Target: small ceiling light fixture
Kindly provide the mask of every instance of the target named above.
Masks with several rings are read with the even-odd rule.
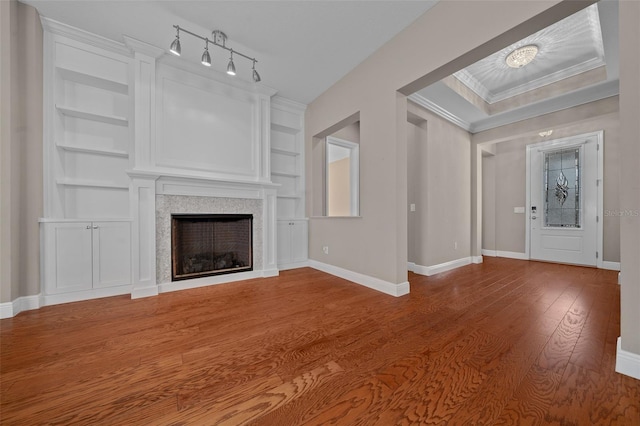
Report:
[[[226,46],[227,37],[225,33],[219,30],[212,31],[212,39],[206,38],[182,28],[177,25],[173,25],[177,32],[176,37],[170,45],[170,52],[178,56],[181,56],[180,32],[183,32],[200,39],[205,42],[205,48],[201,58],[201,62],[204,66],[211,67],[211,56],[208,49],[209,43],[230,52],[230,59],[227,68],[227,74],[234,76],[236,75],[236,68],[234,62],[234,54],[242,57],[252,62],[252,78],[255,83],[260,82],[261,78],[256,68],[257,59],[243,54],[233,49]]]
[[[256,83],[261,81],[261,78],[259,74],[255,68],[255,61],[253,61],[252,73],[253,81],[256,82]]]
[[[236,74],[236,69],[233,60],[233,50],[231,50],[230,59],[227,68],[227,73],[228,75],[235,76]]]
[[[211,65],[211,58],[208,49],[208,45],[209,41],[208,39],[206,40],[205,49],[202,55],[201,62],[204,65],[208,67],[212,66]]]
[[[553,132],[553,130],[549,130],[545,131],[539,132],[539,136],[544,137],[550,136]]]
[[[180,29],[179,25],[174,27],[178,30],[177,31],[176,37],[174,40],[171,44],[170,48],[170,52],[177,56],[181,56],[181,47],[179,35]]]
[[[522,47],[518,48],[513,51],[506,57],[505,61],[508,66],[512,68],[520,68],[525,66],[534,60],[537,54],[539,49],[536,45],[527,45]]]

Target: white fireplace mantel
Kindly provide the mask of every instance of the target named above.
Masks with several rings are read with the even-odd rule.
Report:
[[[138,246],[134,267],[134,283],[132,287],[132,299],[156,295],[161,292],[178,290],[250,278],[274,276],[278,275],[276,234],[277,228],[276,196],[279,185],[270,182],[229,180],[222,180],[185,173],[179,173],[155,170],[130,170],[132,205],[137,206],[133,214],[136,232],[134,232],[134,247]],[[253,213],[261,220],[255,227],[260,233],[255,240],[254,250],[260,250],[260,260],[254,271],[175,282],[156,282],[158,261],[167,263],[166,242],[163,240],[170,237],[164,231],[168,224],[158,222],[167,220],[171,213]],[[179,211],[157,211],[157,200],[165,201],[165,196],[177,197],[184,202]],[[259,200],[260,204],[240,203],[240,211],[237,203],[229,203],[229,200]],[[219,205],[234,205],[234,210],[214,211]],[[208,210],[202,210],[205,206],[215,206]],[[165,202],[160,202],[160,208],[165,208]]]

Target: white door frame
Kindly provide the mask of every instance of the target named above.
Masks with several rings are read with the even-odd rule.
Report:
[[[598,131],[532,144],[526,146],[526,196],[525,219],[526,225],[525,248],[525,257],[531,260],[530,253],[531,213],[531,186],[530,169],[531,151],[535,149],[559,146],[577,139],[585,139],[593,136],[597,136],[597,198],[596,227],[596,249],[598,253],[596,264],[597,268],[603,268],[603,173],[603,157],[604,147],[603,130]]]

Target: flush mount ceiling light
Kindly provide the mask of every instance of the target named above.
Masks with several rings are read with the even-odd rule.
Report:
[[[553,130],[549,130],[545,131],[539,132],[539,136],[544,137],[550,136],[553,132]]]
[[[255,68],[257,62],[257,59],[243,54],[233,49],[226,46],[227,37],[225,33],[219,30],[212,31],[212,39],[206,38],[182,28],[177,25],[172,26],[177,30],[176,38],[173,41],[170,46],[170,52],[178,56],[181,56],[180,31],[202,40],[205,41],[205,48],[201,58],[201,63],[207,67],[211,67],[211,57],[208,49],[210,44],[230,52],[230,60],[227,67],[227,74],[234,76],[236,73],[236,68],[233,60],[234,54],[247,59],[252,62],[252,78],[255,83],[262,81],[258,73]]]
[[[513,51],[506,57],[505,61],[508,66],[512,68],[519,68],[523,67],[533,61],[537,54],[539,49],[536,45],[527,45],[516,49]]]

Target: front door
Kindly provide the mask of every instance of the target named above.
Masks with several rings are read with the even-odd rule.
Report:
[[[582,265],[596,266],[598,257],[598,195],[599,161],[598,154],[601,133],[596,133],[528,146],[530,190],[529,195],[530,259]]]

